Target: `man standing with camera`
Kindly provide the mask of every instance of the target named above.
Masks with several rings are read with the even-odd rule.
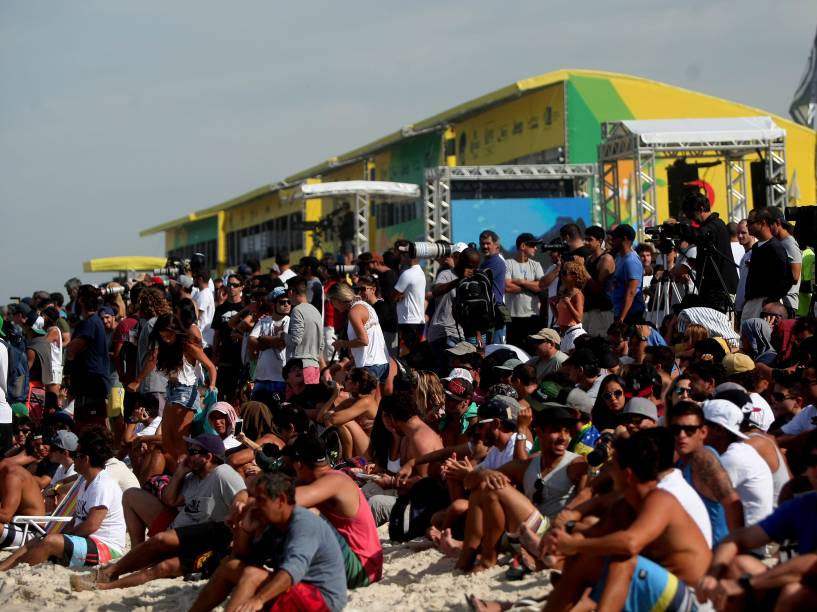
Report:
[[[492,287],[496,308],[498,314],[494,329],[489,334],[489,341],[485,344],[500,344],[505,342],[505,326],[507,309],[505,305],[505,296],[507,265],[501,254],[500,238],[493,230],[484,230],[479,237],[480,249],[484,256],[483,262],[479,269],[489,269],[492,273]]]
[[[734,262],[729,231],[724,222],[720,219],[718,213],[711,212],[711,204],[705,195],[699,192],[687,194],[682,204],[683,213],[691,223],[691,237],[695,246],[688,249],[685,255],[687,259],[694,260],[692,264],[697,277],[696,284],[703,305],[725,313],[733,308],[733,296],[737,293],[738,279],[738,269]],[[690,267],[689,263],[684,262],[677,265]]]
[[[505,282],[506,303],[511,316],[511,322],[508,326],[507,341],[512,345],[523,347],[527,337],[537,332],[540,327],[540,302],[539,295],[543,288],[541,283],[544,273],[541,264],[535,259],[539,243],[531,233],[521,233],[516,240],[517,252],[513,258],[506,259],[507,276]]]
[[[425,324],[424,312],[425,304],[426,277],[419,263],[414,243],[402,239],[395,242],[395,250],[400,254],[401,263],[404,268],[395,285],[392,296],[397,303],[397,316],[400,341],[411,351],[422,341]]]

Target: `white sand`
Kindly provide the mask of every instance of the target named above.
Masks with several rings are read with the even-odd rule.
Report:
[[[471,593],[483,598],[513,600],[526,596],[540,597],[550,590],[546,574],[536,574],[514,583],[504,579],[505,567],[500,567],[473,576],[453,572],[454,560],[445,557],[422,541],[392,545],[384,538],[385,567],[383,580],[371,586],[350,591],[348,612],[370,612],[378,610],[467,610],[465,595]],[[7,612],[51,610],[55,612],[68,612],[102,610],[117,612],[159,610],[180,612],[189,609],[203,583],[185,582],[181,579],[155,581],[141,587],[109,591],[73,593],[69,586],[70,570],[61,566],[45,564],[37,567],[20,566],[0,576],[0,612]],[[381,535],[385,536],[385,530],[381,527]]]

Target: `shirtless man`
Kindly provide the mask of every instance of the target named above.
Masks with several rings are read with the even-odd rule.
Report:
[[[590,597],[597,602],[597,610],[643,610],[653,608],[659,600],[668,597],[679,609],[694,596],[686,585],[696,585],[706,571],[712,554],[701,531],[673,494],[658,489],[662,444],[672,445],[666,430],[655,428],[637,432],[628,438],[618,437],[614,442],[615,456],[613,476],[617,489],[624,497],[598,524],[584,533],[585,537],[570,534],[566,529],[554,528],[545,543],[553,551],[569,556],[560,580],[548,600],[545,610],[568,610],[581,599],[586,587],[594,587]]]
[[[386,395],[380,402],[379,408],[387,425],[397,431],[401,438],[400,449],[400,459],[401,465],[413,458],[419,457],[443,447],[440,436],[419,417],[413,397],[405,394]],[[385,524],[396,501],[396,496],[385,493],[372,495],[368,499],[377,525]],[[398,485],[398,476],[383,475],[372,478],[372,481],[384,490],[395,489]],[[426,477],[429,472],[429,463],[414,466],[413,474],[405,484],[413,484],[417,477]]]
[[[673,406],[671,423],[668,428],[674,437],[676,451],[679,457],[677,466],[682,472],[685,479],[700,496],[708,512],[712,528],[712,541],[716,544],[726,537],[728,533],[743,526],[744,520],[741,499],[732,484],[727,473],[721,465],[717,452],[704,444],[709,430],[704,421],[703,411],[696,402],[682,401]]]
[[[544,409],[535,414],[533,426],[541,447],[541,453],[528,459],[512,461],[495,470],[486,469],[473,471],[464,478],[464,487],[471,492],[464,539],[457,564],[458,569],[466,571],[480,571],[495,566],[497,557],[496,545],[504,531],[519,535],[523,524],[540,537],[545,533],[551,520],[577,492],[585,486],[587,478],[587,464],[584,457],[567,451],[570,434],[576,420],[574,412],[561,405],[546,405]],[[515,486],[521,486],[525,493],[520,492]],[[478,551],[482,556],[476,564]]]
[[[10,546],[21,546],[25,544],[22,538],[22,528],[9,523],[15,515],[42,516],[46,514],[44,501],[38,479],[22,466],[11,464],[7,464],[0,469],[0,525],[2,529],[0,536],[0,549]]]

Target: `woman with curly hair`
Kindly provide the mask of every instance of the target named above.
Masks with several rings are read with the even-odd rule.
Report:
[[[154,354],[156,369],[167,376],[166,403],[163,414],[162,429],[162,442],[164,450],[176,460],[187,452],[184,438],[189,435],[190,426],[194,415],[200,408],[199,398],[195,370],[197,363],[201,363],[209,374],[209,389],[215,391],[217,371],[214,365],[204,352],[201,340],[188,332],[179,319],[167,314],[157,318],[150,337],[156,347]]]
[[[429,371],[421,371],[417,373],[416,400],[416,406],[421,418],[429,424],[433,425],[443,416],[445,399],[444,390],[441,382],[436,373]]]
[[[577,337],[586,333],[582,326],[582,321],[584,314],[584,296],[583,289],[589,279],[588,272],[582,263],[571,261],[564,264],[560,272],[561,284],[558,295],[553,306],[562,338],[560,350],[567,353],[573,350],[574,342]]]

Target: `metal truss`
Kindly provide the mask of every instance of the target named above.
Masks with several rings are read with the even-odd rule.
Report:
[[[370,249],[369,232],[370,198],[368,194],[358,192],[355,196],[355,204],[354,215],[355,213],[354,253],[355,257]]]
[[[767,204],[785,209],[787,202],[785,137],[775,138],[720,139],[715,138],[645,144],[638,135],[630,132],[622,122],[602,124],[602,142],[598,147],[598,173],[600,180],[600,206],[601,222],[604,228],[621,221],[622,207],[618,161],[633,161],[635,168],[636,217],[639,232],[658,223],[655,170],[657,160],[681,157],[700,158],[720,158],[726,161],[726,185],[728,219],[738,221],[748,215],[746,159],[759,154],[764,161],[766,177]]]

